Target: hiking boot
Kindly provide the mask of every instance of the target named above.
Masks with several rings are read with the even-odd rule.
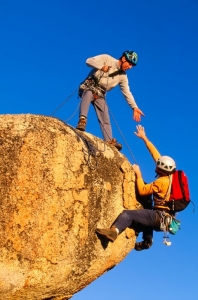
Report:
[[[120,151],[122,148],[122,144],[118,143],[114,137],[113,139],[109,140],[108,143],[109,144],[115,147]]]
[[[97,228],[96,231],[99,234],[103,236],[112,242],[114,242],[116,239],[118,235],[118,234],[115,227],[108,229],[101,229]]]
[[[80,130],[81,131],[85,131],[86,125],[86,118],[81,116],[79,120],[78,125],[77,124],[76,129]]]
[[[137,251],[140,251],[148,249],[152,246],[153,241],[151,240],[147,240],[149,241],[143,240],[145,241],[137,242],[135,244],[135,248],[133,248]]]

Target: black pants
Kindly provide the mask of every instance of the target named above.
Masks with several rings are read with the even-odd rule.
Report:
[[[146,209],[143,209],[139,210],[124,210],[117,218],[112,225],[119,229],[119,233],[123,232],[127,227],[134,229],[137,232],[143,232],[143,238],[144,240],[148,240],[152,239],[153,235],[153,230],[157,231],[161,231],[160,228],[160,212]]]

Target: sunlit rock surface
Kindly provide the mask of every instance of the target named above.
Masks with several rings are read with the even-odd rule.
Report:
[[[135,238],[133,230],[129,229],[122,233],[115,242],[106,244],[98,238],[95,232],[96,227],[109,227],[120,212],[125,208],[138,208],[139,205],[135,198],[134,183],[134,175],[132,167],[125,157],[113,147],[105,145],[103,141],[90,134],[78,132],[70,126],[55,118],[36,115],[0,115],[0,291],[1,299],[7,300],[60,299],[67,299],[120,262],[134,248]]]

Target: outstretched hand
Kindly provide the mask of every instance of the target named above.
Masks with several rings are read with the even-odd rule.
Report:
[[[139,108],[135,107],[133,110],[133,118],[136,122],[140,122],[141,120],[141,116],[146,116],[144,114]]]
[[[134,134],[140,138],[145,139],[146,138],[146,134],[143,126],[139,125],[136,126],[137,132],[134,132]]]

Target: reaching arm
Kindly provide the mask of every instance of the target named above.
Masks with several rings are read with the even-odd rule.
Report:
[[[140,122],[141,120],[141,116],[144,116],[144,113],[139,109],[131,92],[129,86],[128,78],[127,78],[126,74],[123,74],[122,77],[122,79],[119,84],[121,89],[122,93],[124,96],[126,100],[133,110],[133,118],[136,122]]]
[[[144,141],[146,145],[154,160],[157,161],[158,158],[162,156],[161,155],[155,147],[149,140],[146,135],[144,128],[144,127],[140,126],[142,125],[137,125],[136,128],[137,128],[137,132],[134,132],[135,135],[140,138]]]
[[[147,137],[145,132],[144,127],[140,126],[142,125],[138,125],[136,126],[137,132],[134,132],[135,135],[140,138],[145,142],[146,145],[149,141]]]
[[[145,116],[143,112],[138,108],[137,107],[133,109],[133,118],[136,122],[140,122],[141,120],[141,116]]]
[[[106,73],[107,72],[108,72],[111,67],[112,66],[108,66],[108,64],[109,56],[105,54],[101,55],[99,55],[94,57],[88,58],[86,61],[87,66],[100,70],[101,70]]]

